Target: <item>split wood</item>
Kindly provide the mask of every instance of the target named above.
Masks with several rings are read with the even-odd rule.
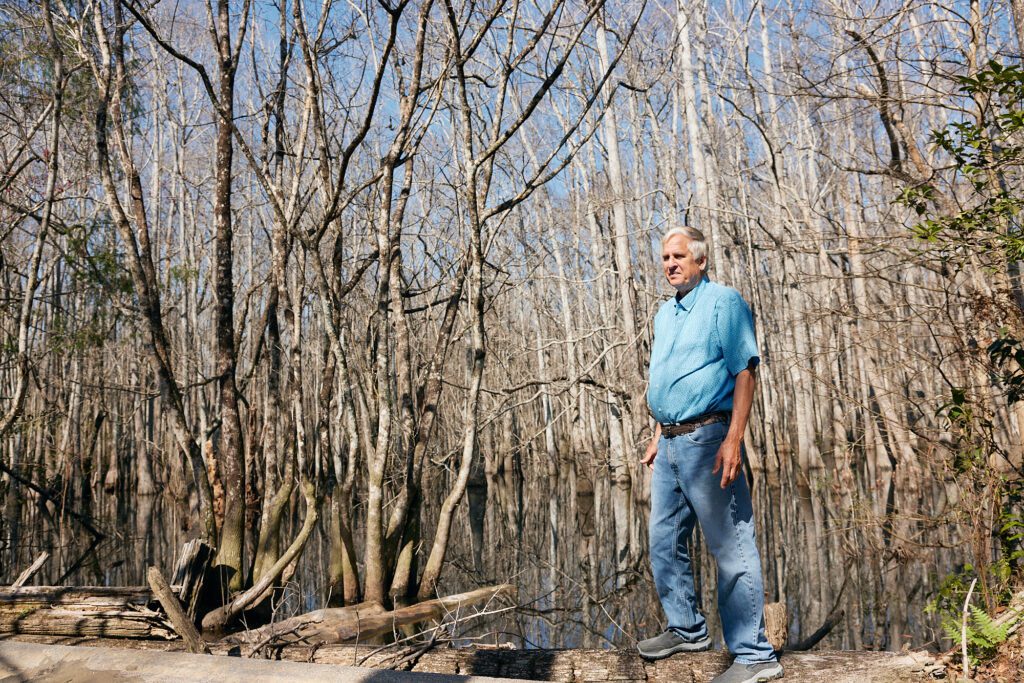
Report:
[[[156,567],[150,566],[147,575],[150,587],[166,613],[174,629],[185,643],[188,651],[195,654],[210,654],[210,651],[193,622],[186,614],[181,604],[160,572]]]

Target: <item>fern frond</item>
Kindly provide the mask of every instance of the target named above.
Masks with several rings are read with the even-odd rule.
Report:
[[[972,643],[986,649],[994,648],[1003,643],[1008,637],[1009,628],[1008,624],[997,624],[985,611],[978,607],[971,606],[972,623],[968,631],[968,640]]]

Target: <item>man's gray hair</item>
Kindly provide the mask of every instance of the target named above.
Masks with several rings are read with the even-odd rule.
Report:
[[[698,262],[708,257],[707,241],[703,232],[695,228],[686,225],[672,228],[663,234],[661,241],[662,248],[668,240],[675,236],[681,236],[689,239],[689,250],[694,259]]]

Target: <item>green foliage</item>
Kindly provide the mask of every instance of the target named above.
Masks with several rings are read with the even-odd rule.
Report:
[[[53,228],[63,239],[63,261],[68,270],[71,290],[81,294],[88,305],[84,310],[92,311],[88,318],[82,318],[58,306],[54,311],[47,337],[50,348],[59,351],[82,351],[101,347],[106,341],[119,318],[118,308],[108,305],[112,298],[129,298],[133,290],[131,280],[123,265],[125,259],[108,220],[98,220]]]
[[[1021,473],[997,471],[990,466],[993,456],[1005,457],[995,436],[994,413],[1024,399],[1024,313],[1014,301],[1015,263],[1024,259],[1024,233],[1020,222],[1024,211],[1024,190],[1017,184],[1024,155],[1024,68],[991,62],[977,74],[960,79],[961,93],[972,100],[974,114],[933,133],[933,144],[953,161],[959,209],[933,212],[935,193],[931,186],[906,188],[897,199],[922,219],[911,231],[926,247],[955,272],[971,263],[980,265],[991,280],[995,294],[988,300],[974,302],[978,329],[965,330],[969,349],[984,349],[985,353],[973,355],[1004,391],[1006,403],[993,403],[987,395],[972,395],[966,388],[951,387],[949,400],[937,410],[954,437],[950,467],[963,493],[959,509],[967,525],[975,525],[974,566],[969,564],[944,579],[925,611],[939,616],[943,630],[954,643],[961,643],[964,605],[971,580],[978,579],[978,588],[971,600],[991,607],[1007,604],[1024,578],[1024,521],[1019,513],[1022,491]],[[996,625],[985,609],[971,604],[966,633],[969,658],[976,663],[991,658],[1006,639],[1011,624]],[[999,552],[993,557],[990,549],[992,540],[997,541]]]
[[[937,248],[949,259],[972,254],[994,262],[997,266],[1024,258],[1024,235],[1021,230],[1020,218],[1024,209],[1024,196],[1007,183],[1006,173],[1020,166],[1024,158],[1024,72],[1019,66],[1008,66],[992,61],[975,76],[959,78],[961,92],[975,101],[983,114],[978,118],[966,118],[932,133],[932,142],[952,159],[957,174],[968,182],[974,194],[963,209],[951,215],[926,216],[935,193],[930,185],[907,187],[898,198],[899,202],[915,211],[923,220],[912,229],[915,236]]]
[[[955,644],[962,645],[963,623],[963,610],[970,584],[974,574],[974,567],[968,564],[959,572],[955,572],[944,579],[935,595],[925,608],[925,612],[939,615],[943,632]],[[989,660],[994,657],[999,646],[1006,641],[1010,630],[1024,615],[1018,615],[1002,624],[996,624],[986,611],[975,605],[970,605],[966,631],[968,655],[973,665]],[[1009,568],[1007,562],[997,562],[989,567],[990,581],[1000,578],[1003,586],[1008,587]],[[1000,602],[1008,601],[1012,593],[1007,589],[1000,596]],[[972,601],[980,598],[977,589],[972,597]]]
[[[1007,640],[1013,621],[999,625],[984,611],[978,607],[971,605],[966,630],[966,637],[968,648],[968,656],[973,666],[991,659],[995,656],[999,646]],[[955,618],[944,615],[942,623],[944,630],[949,638],[955,642],[961,643],[963,632],[962,615]]]
[[[1024,148],[1015,135],[1024,129],[1024,71],[1018,66],[1004,66],[996,61],[990,61],[987,68],[972,77],[959,78],[962,92],[981,102],[991,101],[995,109],[986,121],[980,122],[969,120],[953,123],[944,131],[937,131],[933,136],[935,143],[953,158],[959,170],[973,181],[979,181],[977,191],[984,191],[984,172],[1018,164],[1024,159]]]
[[[28,2],[19,7],[19,3],[0,3],[0,78],[4,84],[6,103],[15,106],[26,120],[31,120],[49,103],[52,94],[55,61],[51,46],[41,26],[39,3]],[[65,56],[65,73],[66,83],[63,99],[63,113],[64,125],[71,130],[78,125],[91,125],[92,100],[95,96],[95,81],[88,69],[68,70],[69,55],[76,55],[76,45],[66,26],[57,22],[54,27],[57,39]]]
[[[999,330],[986,348],[987,368],[1003,387],[1009,405],[1024,400],[1024,315],[1008,290],[1019,277],[1013,265],[1024,259],[1024,234],[1020,220],[1024,212],[1024,191],[1010,180],[1018,177],[1024,154],[1024,69],[1016,65],[1006,66],[994,60],[973,76],[959,78],[961,92],[975,102],[975,115],[955,122],[931,135],[935,145],[952,159],[957,176],[968,181],[971,196],[964,197],[959,211],[929,215],[935,192],[931,185],[907,186],[897,199],[923,218],[911,231],[956,270],[970,259],[980,263],[992,276],[997,293],[991,301],[979,302],[977,315]],[[939,411],[955,431],[960,452],[955,456],[954,468],[959,474],[986,465],[986,451],[995,446],[991,423],[986,417],[992,406],[974,405],[964,389],[952,388],[950,399]]]
[[[198,281],[199,272],[197,268],[187,266],[180,264],[170,266],[168,273],[169,277],[172,282],[176,282],[184,284],[193,283]]]
[[[132,290],[131,280],[123,265],[125,259],[117,243],[112,240],[113,231],[108,220],[101,219],[85,223],[72,225],[62,232],[66,240],[65,262],[71,270],[76,283],[89,289],[102,291],[105,296],[130,294]]]
[[[943,579],[934,595],[925,608],[925,613],[942,615],[944,620],[946,616],[958,614],[965,600],[971,579],[974,574],[974,567],[969,564],[965,564],[960,571],[951,573]],[[959,634],[955,639],[959,640]]]
[[[989,456],[998,447],[993,436],[994,425],[982,412],[964,388],[952,387],[950,399],[938,409],[937,415],[945,421],[947,430],[954,434],[956,446],[953,450],[950,466],[957,475],[984,474],[987,467]]]
[[[988,355],[994,367],[1000,371],[1000,379],[1007,392],[1008,402],[1014,403],[1024,400],[1024,345],[1021,341],[1009,336],[1005,329],[1002,335],[990,344],[987,349]]]

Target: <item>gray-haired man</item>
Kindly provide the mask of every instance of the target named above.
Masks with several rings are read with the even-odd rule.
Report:
[[[731,668],[715,679],[715,683],[750,683],[782,677],[783,670],[764,634],[762,573],[755,538],[750,494],[745,479],[740,475],[743,452],[742,438],[750,412],[759,360],[750,308],[736,290],[711,282],[705,273],[708,264],[704,234],[690,227],[669,230],[662,239],[662,266],[667,279],[677,292],[655,314],[648,403],[658,427],[642,461],[653,470],[651,489],[650,545],[653,576],[668,623],[664,633],[638,643],[638,652],[647,659],[659,659],[679,652],[698,651],[711,647],[705,619],[698,608],[688,548],[689,539],[697,520],[718,566],[718,604],[726,643],[736,659]]]

